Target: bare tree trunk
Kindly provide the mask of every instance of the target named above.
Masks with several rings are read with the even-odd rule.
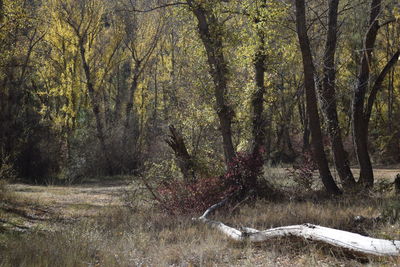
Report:
[[[320,96],[321,103],[323,108],[328,126],[328,131],[331,140],[335,165],[342,183],[344,189],[353,189],[356,183],[352,173],[350,169],[350,165],[348,160],[347,153],[344,148],[341,135],[341,130],[339,125],[336,100],[335,87],[335,57],[337,38],[337,21],[339,0],[331,0],[329,3],[328,26],[328,31],[325,48],[323,70],[323,79],[322,88]]]
[[[169,139],[166,140],[167,144],[171,147],[174,152],[177,163],[184,177],[186,183],[192,182],[196,179],[194,169],[193,162],[192,158],[188,152],[183,137],[176,129],[172,124],[169,127],[170,132]]]
[[[350,232],[306,223],[301,225],[297,225],[283,226],[260,231],[256,229],[247,227],[242,227],[238,229],[228,226],[221,222],[213,220],[207,218],[207,216],[222,206],[226,204],[228,199],[226,199],[216,204],[205,211],[203,215],[198,218],[193,218],[194,221],[198,221],[207,224],[216,229],[232,240],[240,242],[252,242],[257,243],[270,241],[276,238],[289,237],[295,237],[307,240],[321,242],[336,247],[344,249],[357,255],[394,256],[400,256],[400,240],[389,240],[373,238]]]
[[[296,20],[297,32],[302,55],[304,72],[304,79],[306,95],[307,111],[309,119],[311,136],[312,140],[313,155],[318,167],[319,172],[323,183],[328,192],[334,194],[340,194],[341,192],[337,186],[331,174],[325,153],[323,143],[318,111],[314,74],[314,68],[310,45],[307,33],[305,7],[305,0],[296,0]]]
[[[231,107],[226,103],[225,96],[227,89],[227,64],[224,56],[222,40],[220,29],[221,25],[216,17],[211,11],[204,7],[201,3],[197,3],[193,0],[186,0],[198,21],[198,30],[207,54],[208,61],[215,88],[214,92],[217,106],[217,112],[220,124],[220,128],[223,140],[223,145],[226,164],[230,162],[235,155],[235,151],[232,140],[232,134],[231,125],[234,113]]]

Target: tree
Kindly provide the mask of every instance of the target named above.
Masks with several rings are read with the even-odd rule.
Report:
[[[96,48],[94,46],[95,42],[99,37],[99,35],[102,31],[102,16],[104,16],[104,7],[98,1],[88,0],[78,1],[73,0],[58,4],[59,18],[62,22],[66,23],[74,33],[74,41],[79,52],[80,60],[84,73],[86,89],[90,98],[93,113],[95,117],[97,133],[97,135],[105,161],[107,173],[111,175],[115,173],[110,154],[106,142],[106,124],[104,110],[101,105],[101,97],[100,93],[101,88],[96,88],[96,85],[102,85],[101,80],[99,84],[96,80],[95,66],[93,65]]]
[[[265,33],[260,28],[256,28],[257,34],[257,41],[256,39],[258,45],[254,57],[255,81],[256,89],[252,96],[252,126],[253,144],[252,153],[256,154],[264,147],[265,137],[266,139],[265,130],[265,122],[263,117],[264,101],[264,96],[266,89],[265,85],[265,81],[266,63],[267,57],[265,37]],[[257,10],[257,14],[258,13],[254,19],[255,24],[259,23],[263,19],[260,13],[265,10]],[[267,5],[266,1],[262,1],[260,9],[266,9]]]
[[[329,0],[328,21],[328,30],[325,45],[323,64],[323,74],[322,89],[319,95],[321,104],[324,111],[328,127],[328,131],[331,141],[335,165],[342,183],[344,189],[352,189],[355,184],[355,180],[351,171],[347,153],[344,149],[338,117],[337,110],[335,87],[336,72],[335,63],[335,57],[337,38],[338,25],[337,21],[338,13],[339,0]]]
[[[324,185],[328,192],[334,194],[339,194],[340,190],[337,186],[331,174],[325,153],[323,144],[317,103],[315,83],[315,70],[307,32],[305,8],[305,0],[296,0],[296,24],[298,37],[303,60],[304,78],[304,85],[306,94],[307,112],[309,119],[314,160],[316,161],[321,178]]]
[[[371,114],[376,95],[382,86],[382,83],[389,71],[395,64],[398,60],[399,56],[399,50],[396,52],[381,71],[376,80],[370,92],[367,102],[367,106],[365,108],[365,98],[370,82],[371,65],[373,61],[372,52],[373,52],[379,29],[381,26],[378,19],[381,12],[381,0],[372,0],[370,8],[368,28],[363,43],[362,55],[359,67],[358,81],[357,86],[354,90],[352,110],[353,120],[353,130],[356,153],[360,168],[360,174],[359,183],[366,188],[372,188],[374,181],[374,176],[368,148],[368,127]]]
[[[36,89],[33,85],[33,78],[35,70],[34,61],[35,49],[43,38],[43,34],[39,27],[39,21],[35,16],[36,8],[28,9],[25,8],[25,1],[11,1],[5,0],[0,3],[0,79],[0,165],[6,158],[10,161],[20,177],[37,179],[40,176],[45,176],[49,173],[48,162],[44,161],[40,149],[41,140],[40,135],[44,134],[47,130],[39,124],[40,117],[38,114],[39,104],[35,97]]]
[[[234,111],[227,103],[225,98],[228,88],[228,80],[227,76],[228,72],[228,68],[223,49],[222,30],[222,24],[218,19],[212,8],[214,4],[213,1],[207,1],[204,3],[194,0],[186,0],[198,23],[198,31],[203,44],[206,51],[209,65],[209,71],[214,83],[214,91],[217,108],[217,112],[220,124],[220,130],[222,135],[225,159],[227,164],[232,160],[235,155],[235,151],[232,140],[232,128],[231,126],[234,115]]]

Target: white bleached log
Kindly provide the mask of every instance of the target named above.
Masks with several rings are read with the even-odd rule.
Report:
[[[333,246],[341,248],[357,253],[365,255],[386,256],[400,256],[400,240],[389,240],[373,238],[350,232],[311,224],[293,225],[274,228],[262,231],[256,229],[243,227],[238,229],[228,226],[221,222],[208,219],[207,216],[208,215],[217,208],[224,205],[227,201],[223,201],[210,207],[202,216],[196,219],[196,220],[207,224],[217,229],[231,239],[238,241],[263,242],[279,237],[288,237],[293,236],[309,240],[322,242]]]

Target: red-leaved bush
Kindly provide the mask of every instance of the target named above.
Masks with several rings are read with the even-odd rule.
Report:
[[[310,152],[306,152],[302,155],[302,159],[300,163],[296,164],[291,168],[287,168],[286,170],[291,178],[293,179],[295,183],[303,188],[303,189],[310,190],[312,189],[314,178],[313,176],[315,171],[317,170],[317,166],[312,157],[311,153]]]
[[[198,213],[204,211],[212,205],[219,202],[224,199],[233,194],[240,196],[251,190],[257,190],[257,178],[262,172],[263,159],[259,153],[252,154],[248,153],[237,153],[236,157],[231,161],[225,174],[217,177],[201,178],[196,181],[189,183],[185,183],[184,181],[175,179],[168,182],[165,182],[156,189],[157,193],[157,200],[163,208],[172,213],[190,213],[194,212]]]

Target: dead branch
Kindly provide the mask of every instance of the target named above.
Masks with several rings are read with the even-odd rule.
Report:
[[[364,255],[387,256],[400,256],[400,240],[389,240],[373,238],[350,232],[321,226],[310,224],[295,225],[279,227],[261,231],[252,228],[244,227],[238,229],[228,226],[221,222],[208,219],[207,216],[216,209],[224,205],[228,201],[226,199],[212,206],[204,212],[204,214],[194,220],[207,224],[223,233],[229,238],[235,241],[241,242],[245,241],[256,242],[266,242],[275,238],[286,237],[296,237],[308,240],[317,241],[340,248],[345,249],[351,252]]]
[[[169,127],[170,134],[165,141],[171,148],[174,152],[177,163],[183,175],[186,182],[194,181],[196,177],[194,171],[193,160],[191,156],[188,152],[184,139],[181,133],[171,124]]]

